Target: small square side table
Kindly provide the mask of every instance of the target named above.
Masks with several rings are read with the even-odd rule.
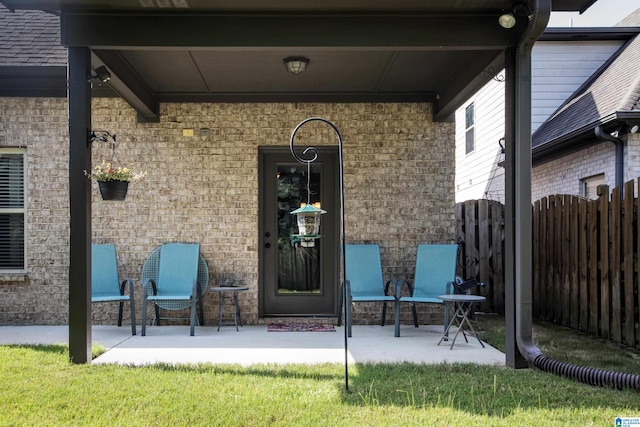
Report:
[[[212,292],[219,293],[219,322],[217,331],[219,331],[221,326],[235,326],[238,332],[238,324],[242,325],[241,313],[239,305],[238,296],[239,292],[247,291],[249,287],[243,287],[227,286],[225,287],[212,287],[208,289]],[[232,297],[232,303],[234,307],[234,314],[233,321],[223,321],[223,307],[225,304],[225,297],[230,294]]]

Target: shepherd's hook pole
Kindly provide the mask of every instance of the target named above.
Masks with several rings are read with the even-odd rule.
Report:
[[[302,154],[310,153],[314,156],[306,160],[295,153],[294,146],[294,139],[297,132],[301,127],[307,123],[314,121],[319,121],[327,124],[334,130],[338,137],[339,151],[339,184],[341,201],[340,202],[340,210],[341,226],[340,230],[341,236],[341,259],[342,281],[342,297],[345,321],[346,323],[347,319],[346,271],[345,267],[346,263],[345,221],[344,196],[343,148],[343,144],[342,137],[338,129],[333,123],[326,119],[319,117],[312,117],[304,120],[297,125],[291,134],[290,143],[290,151],[294,158],[299,162],[309,164],[316,160],[318,156],[318,150],[314,147],[307,147]],[[348,340],[347,325],[345,323],[344,328],[344,354],[345,376],[345,389],[349,392],[348,357]]]

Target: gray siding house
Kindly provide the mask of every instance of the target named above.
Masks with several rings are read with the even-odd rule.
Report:
[[[612,189],[616,184],[616,163],[615,143],[605,140],[619,137],[624,148],[623,181],[634,179],[640,175],[637,163],[637,135],[631,131],[637,122],[637,84],[639,67],[634,58],[640,26],[637,11],[613,28],[597,28],[547,29],[534,46],[532,60],[532,121],[533,140],[532,201],[550,194],[571,194],[592,197],[598,184],[608,184]],[[502,163],[504,156],[504,84],[500,73],[465,103],[456,113],[456,201],[487,199],[504,202],[504,169]],[[605,138],[595,135],[595,128],[600,125]],[[593,98],[593,104],[587,109],[583,105],[589,97]],[[583,98],[582,105],[574,105],[579,98]]]
[[[573,194],[593,198],[597,197],[596,189],[599,184],[607,184],[611,189],[640,176],[640,135],[637,130],[640,124],[640,34],[631,38],[595,73],[577,90],[533,133],[532,140],[533,169],[532,182],[532,196],[535,200],[550,194]],[[623,23],[640,30],[640,14],[636,13]]]

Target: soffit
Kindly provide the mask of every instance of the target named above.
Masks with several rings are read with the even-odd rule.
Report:
[[[88,46],[93,52],[92,67],[104,65],[112,72],[111,88],[136,108],[142,117],[151,120],[158,117],[158,102],[434,102],[435,120],[451,120],[456,107],[489,80],[503,65],[503,51],[517,44],[527,25],[524,18],[510,31],[497,25],[497,15],[510,7],[510,0],[388,0],[372,2],[368,0],[327,0],[321,2],[238,0],[0,0],[7,8],[47,10],[61,15],[61,43],[69,47]],[[285,71],[282,58],[299,55],[311,60],[306,72],[295,76]],[[553,0],[553,10],[578,10],[589,5],[591,0]]]

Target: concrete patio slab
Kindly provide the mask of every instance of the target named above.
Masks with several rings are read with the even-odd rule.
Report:
[[[105,346],[109,350],[94,360],[93,364],[104,364],[108,363],[138,366],[157,363],[176,364],[195,364],[200,363],[253,365],[260,364],[288,364],[345,363],[343,327],[336,327],[336,332],[267,332],[267,325],[247,325],[236,331],[234,327],[224,327],[218,332],[215,326],[197,327],[195,337],[189,336],[189,326],[159,326],[147,327],[147,336],[131,336],[129,327],[96,325],[92,327],[92,342]],[[445,342],[438,346],[443,326],[402,326],[400,338],[394,337],[393,325],[385,326],[353,326],[353,337],[348,339],[348,360],[350,364],[370,362],[410,362],[422,364],[453,363],[471,363],[497,365],[505,365],[505,354],[488,345],[483,349],[475,337],[469,337],[468,343],[459,335],[453,349]],[[0,344],[68,344],[68,326],[0,326]]]

